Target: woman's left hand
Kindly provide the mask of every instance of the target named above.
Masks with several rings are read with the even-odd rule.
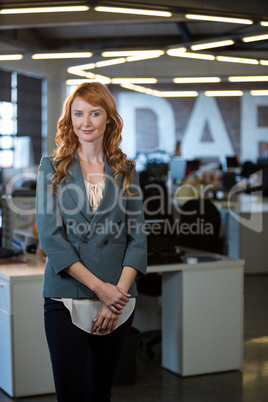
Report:
[[[100,333],[108,331],[111,332],[115,329],[119,316],[119,315],[114,313],[104,304],[103,304],[95,319],[94,320],[91,332],[95,333],[98,329]]]

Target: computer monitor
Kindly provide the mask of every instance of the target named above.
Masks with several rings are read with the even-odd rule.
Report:
[[[226,160],[227,169],[231,168],[235,168],[239,167],[239,165],[238,161],[237,156],[228,156],[227,155]]]
[[[186,160],[181,157],[177,156],[173,156],[175,157],[172,157],[169,163],[169,165],[171,180],[172,183],[177,183],[184,179],[186,175]]]
[[[187,171],[194,172],[192,171],[197,171],[199,169],[200,165],[200,160],[196,159],[192,160],[187,160],[186,165],[186,166]]]

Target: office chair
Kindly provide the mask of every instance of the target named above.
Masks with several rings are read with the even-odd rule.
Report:
[[[223,189],[226,191],[230,191],[233,186],[237,184],[236,176],[237,176],[235,172],[225,172],[222,177],[222,181]]]
[[[186,202],[181,208],[181,213],[179,226],[180,230],[180,244],[184,246],[210,252],[221,253],[223,252],[223,240],[219,236],[221,224],[221,218],[220,213],[212,201],[203,198],[201,199],[192,199]]]

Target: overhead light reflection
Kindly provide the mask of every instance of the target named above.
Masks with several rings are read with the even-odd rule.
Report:
[[[170,12],[158,10],[150,10],[129,8],[113,7],[108,7],[98,6],[93,9],[96,11],[101,12],[120,13],[126,14],[143,15],[149,16],[164,17],[171,17],[172,13]]]
[[[207,43],[205,43],[193,45],[192,44],[191,48],[193,51],[207,49],[211,48],[222,47],[229,46],[234,44],[234,41],[232,40],[224,40],[220,41]]]
[[[234,18],[229,17],[211,16],[206,15],[190,14],[186,14],[185,16],[187,19],[200,20],[206,21],[221,22],[227,23],[244,24],[250,25],[253,24],[253,21],[248,19]]]
[[[72,12],[83,11],[87,11],[91,8],[87,6],[61,6],[57,7],[31,7],[27,8],[27,7],[23,8],[19,8],[3,9],[0,10],[0,14],[10,15],[13,14],[18,14],[39,13],[43,13],[64,12]]]

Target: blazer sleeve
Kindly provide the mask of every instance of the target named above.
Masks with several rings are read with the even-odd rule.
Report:
[[[62,220],[61,212],[57,196],[52,194],[50,182],[54,173],[53,167],[49,157],[42,158],[39,170],[37,182],[36,205],[36,217],[37,229],[41,245],[49,261],[57,274],[80,259],[71,243],[67,241]]]
[[[147,268],[147,238],[145,228],[144,214],[143,207],[142,194],[139,182],[138,172],[134,171],[131,182],[130,187],[131,192],[136,193],[134,196],[127,198],[126,216],[126,220],[128,237],[128,245],[124,257],[123,262],[123,266],[130,266],[138,271],[138,275],[145,275]]]

